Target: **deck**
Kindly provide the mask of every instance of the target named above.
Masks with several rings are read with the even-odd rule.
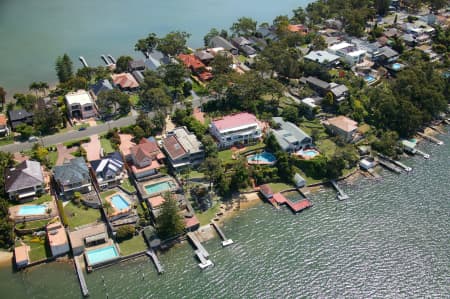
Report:
[[[344,200],[349,199],[349,196],[340,188],[336,182],[337,181],[331,180],[330,182],[337,192],[338,192],[337,197],[340,200]]]
[[[310,200],[306,199],[306,198],[297,202],[292,202],[280,193],[275,193],[273,196],[272,200],[278,204],[279,205],[284,204],[288,206],[292,211],[296,213],[301,211],[312,206],[312,204]]]
[[[158,274],[160,274],[164,273],[164,270],[157,256],[153,250],[149,250],[145,253],[151,258],[157,269]]]
[[[78,256],[74,258],[75,267],[78,278],[80,285],[81,290],[84,297],[90,296],[89,295],[89,293],[85,279],[82,268],[78,260]]]
[[[234,243],[231,239],[227,239],[225,235],[218,225],[216,223],[212,222],[211,224],[216,230],[222,240],[222,246],[225,247]]]

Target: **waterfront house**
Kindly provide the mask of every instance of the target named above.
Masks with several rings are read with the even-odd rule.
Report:
[[[14,167],[15,168],[5,169],[5,191],[8,195],[10,200],[17,200],[22,201],[31,199],[35,196],[38,196],[45,192],[45,182],[43,170],[41,164],[37,161],[26,160]]]
[[[343,116],[337,116],[339,117],[330,118],[325,121],[324,124],[331,132],[333,134],[342,137],[344,141],[349,142],[352,140],[358,128],[357,126],[357,122],[347,117]]]
[[[86,193],[92,191],[91,180],[88,168],[83,157],[78,157],[68,161],[64,161],[63,165],[55,166],[53,169],[53,176],[60,193],[62,193],[66,196],[71,196],[75,192]]]
[[[187,68],[195,75],[199,77],[201,81],[206,81],[212,78],[212,73],[206,70],[206,66],[193,54],[179,54],[178,58],[185,66]]]
[[[88,118],[95,117],[97,113],[95,108],[94,101],[90,94],[85,90],[79,90],[75,92],[69,92],[65,97],[67,111],[69,118],[87,119]]]
[[[29,112],[24,109],[18,109],[16,110],[12,110],[8,111],[8,117],[10,126],[13,131],[15,131],[19,125],[24,124],[28,125],[32,125],[33,123],[33,113]]]
[[[125,158],[129,164],[132,172],[136,179],[139,179],[156,174],[163,164],[163,160],[165,156],[161,151],[156,141],[153,139],[150,140],[143,137],[138,144],[132,146],[129,150],[129,154]]]
[[[0,136],[3,136],[8,135],[9,132],[7,124],[7,119],[5,115],[6,114],[1,113],[0,116]]]
[[[51,251],[53,257],[64,255],[70,251],[67,235],[64,226],[58,221],[47,225],[46,229],[47,233],[47,237]]]
[[[256,53],[256,51],[252,46],[253,42],[249,40],[244,37],[240,36],[241,37],[235,37],[231,39],[231,43],[239,49],[245,56],[250,57],[254,57]]]
[[[207,65],[208,64],[214,59],[214,55],[209,52],[210,51],[204,50],[199,50],[201,51],[196,51],[194,54],[194,56],[202,62]]]
[[[227,51],[231,52],[233,55],[237,55],[238,54],[238,50],[237,47],[234,46],[228,41],[222,37],[220,36],[216,36],[210,39],[209,46],[213,48],[222,48]]]
[[[368,157],[361,159],[359,165],[361,169],[366,170],[366,171],[370,169],[375,167],[377,164],[373,157]]]
[[[366,51],[358,49],[355,45],[345,42],[341,42],[339,43],[331,46],[326,50],[329,52],[338,56],[350,65],[358,64],[362,62],[363,62],[364,59],[366,55]]]
[[[144,76],[142,72],[142,71],[135,70],[137,71],[133,71],[132,74],[133,76],[139,84],[143,83],[144,81]]]
[[[311,52],[304,56],[304,59],[318,63],[328,68],[334,67],[338,65],[340,62],[340,57],[326,51],[311,51]]]
[[[108,79],[102,79],[98,81],[95,84],[91,85],[90,89],[90,93],[93,99],[97,99],[98,95],[102,92],[104,91],[105,92],[113,90],[113,87]]]
[[[138,60],[133,60],[129,62],[129,70],[130,72],[137,71],[143,71],[147,68],[146,67],[144,60],[140,59]]]
[[[102,190],[115,187],[121,184],[121,181],[125,178],[124,163],[121,154],[118,152],[114,152],[107,155],[101,159],[97,160],[90,161],[91,166],[96,178],[99,188]]]
[[[111,75],[114,86],[118,88],[123,91],[135,91],[139,88],[139,84],[132,74],[128,73],[121,73],[119,74],[113,74]]]
[[[184,167],[189,166],[198,166],[204,159],[205,155],[202,143],[200,142],[194,134],[188,131],[186,127],[178,127],[173,130],[169,132],[167,132],[166,136],[162,141],[162,147],[167,155],[169,164],[173,169],[178,170]]]
[[[246,144],[254,142],[258,140],[262,137],[262,129],[260,121],[252,114],[245,112],[225,116],[219,119],[213,120],[209,127],[209,130],[211,134],[217,141],[220,148],[225,148],[230,147],[236,144]]]
[[[29,255],[30,247],[26,245],[21,245],[23,246],[15,246],[14,251],[14,256],[15,262],[17,269],[20,269],[27,266],[29,264],[30,260]]]
[[[285,121],[280,117],[273,117],[272,120],[277,125],[276,129],[271,130],[275,137],[282,150],[286,152],[295,152],[301,149],[307,148],[312,146],[312,138],[302,130],[292,123]]]
[[[259,190],[261,194],[262,194],[264,198],[268,200],[269,199],[273,197],[274,193],[271,188],[269,184],[266,184],[259,186]]]
[[[99,223],[94,225],[90,225],[71,232],[69,234],[70,243],[72,250],[74,256],[79,255],[83,253],[86,247],[94,246],[108,242],[108,236],[106,226],[104,223]]]

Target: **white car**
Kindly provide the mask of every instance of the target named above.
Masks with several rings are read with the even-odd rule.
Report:
[[[30,142],[37,142],[39,140],[38,137],[34,136],[30,136],[28,140]]]

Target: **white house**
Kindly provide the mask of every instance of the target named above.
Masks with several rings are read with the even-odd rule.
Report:
[[[300,149],[305,148],[312,146],[312,138],[302,130],[292,123],[285,121],[280,117],[273,117],[272,119],[276,124],[280,128],[272,130],[272,131],[278,143],[283,151],[290,152],[294,152]]]
[[[262,131],[261,124],[255,115],[245,112],[241,113],[225,116],[220,119],[215,120],[211,123],[209,128],[210,132],[216,139],[220,148],[230,147],[235,144],[240,143],[246,144],[257,140],[262,137]]]
[[[70,118],[77,118],[84,119],[96,116],[96,111],[95,107],[94,102],[91,96],[88,91],[82,90],[77,90],[79,91],[67,93],[65,97],[67,107],[67,111]]]
[[[367,51],[358,49],[355,45],[346,42],[342,42],[331,46],[327,49],[327,51],[340,57],[345,61],[351,65],[362,63]]]

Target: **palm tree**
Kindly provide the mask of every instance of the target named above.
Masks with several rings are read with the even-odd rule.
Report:
[[[38,83],[39,87],[39,91],[41,91],[44,95],[45,96],[46,96],[46,92],[49,88],[49,87],[48,83],[41,81]]]
[[[29,90],[32,91],[34,91],[36,95],[37,98],[38,96],[37,92],[40,90],[40,83],[38,82],[32,82],[29,86]]]

